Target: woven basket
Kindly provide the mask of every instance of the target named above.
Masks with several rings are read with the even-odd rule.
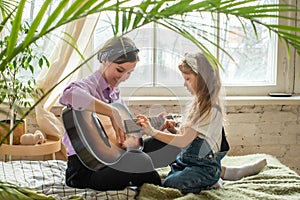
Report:
[[[24,120],[22,120],[14,130],[13,133],[13,144],[16,145],[20,144],[20,137],[24,134],[26,133],[26,125]],[[0,139],[2,140],[3,137],[8,133],[10,126],[10,120],[2,120],[0,123],[1,123],[0,128]],[[5,144],[9,144],[10,139],[11,135],[5,139],[3,143]]]

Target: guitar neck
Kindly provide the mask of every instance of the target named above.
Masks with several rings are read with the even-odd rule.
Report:
[[[127,134],[139,132],[142,130],[141,126],[137,125],[136,123],[138,119],[134,118],[130,119],[124,120],[124,124],[126,131]],[[162,126],[164,122],[164,118],[162,117],[149,117],[150,124],[156,129],[159,129],[161,125]]]

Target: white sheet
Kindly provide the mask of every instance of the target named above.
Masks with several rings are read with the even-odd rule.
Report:
[[[87,189],[77,189],[69,187],[65,185],[65,177],[64,173],[67,165],[65,161],[58,160],[40,161],[26,161],[22,161],[0,162],[0,180],[6,182],[14,183],[20,186],[25,186],[39,190],[44,193],[52,196],[58,199],[66,199],[72,196],[81,196],[85,199],[89,200],[116,199],[120,200],[127,199],[134,199],[136,192],[130,189],[126,189],[121,191],[108,191],[104,192]]]

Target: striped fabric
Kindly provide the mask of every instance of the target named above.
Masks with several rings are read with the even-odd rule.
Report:
[[[64,175],[67,163],[64,161],[59,160],[37,161],[29,161],[21,160],[23,161],[0,162],[0,180],[4,182],[8,182],[16,184],[20,186],[26,186],[40,191],[57,199],[65,199],[69,198],[73,196],[80,196],[87,200],[117,199],[120,200],[135,199],[136,192],[128,188],[120,191],[107,191],[103,192],[90,189],[78,189],[69,187],[65,185],[65,175]]]

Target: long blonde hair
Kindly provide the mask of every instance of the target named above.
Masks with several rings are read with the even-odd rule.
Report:
[[[221,88],[221,82],[218,67],[213,68],[206,58],[202,53],[198,52],[199,53],[190,54],[192,53],[185,54],[185,57],[178,67],[181,72],[185,74],[192,74],[196,75],[196,80],[197,80],[195,93],[194,95],[195,97],[193,102],[191,105],[188,117],[187,118],[187,124],[191,125],[196,123],[200,119],[204,119],[210,115],[211,110],[213,106],[219,105],[220,101],[219,97]]]

